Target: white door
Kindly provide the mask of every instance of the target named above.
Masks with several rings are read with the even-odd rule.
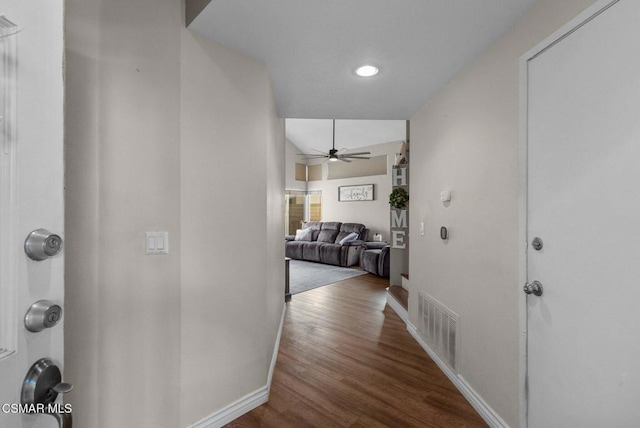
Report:
[[[31,365],[40,359],[47,357],[63,371],[63,322],[36,333],[25,329],[24,318],[28,308],[36,301],[47,300],[64,308],[63,255],[59,254],[42,261],[34,261],[28,258],[24,250],[25,238],[34,230],[43,228],[63,237],[63,0],[0,0],[0,44],[0,167],[0,340],[0,427],[55,427],[59,425],[52,416],[23,414],[20,408],[22,384]]]
[[[597,2],[601,13],[581,21],[583,25],[528,61],[528,115],[527,282],[540,281],[543,291],[541,296],[527,295],[528,349],[528,428],[567,427],[640,427],[640,0],[621,0],[617,2]],[[542,249],[537,250],[530,244],[536,236],[542,239]]]

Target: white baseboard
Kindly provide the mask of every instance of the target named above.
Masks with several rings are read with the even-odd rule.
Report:
[[[387,303],[402,320],[407,324],[409,323],[408,313],[406,309],[387,291]]]
[[[267,385],[268,391],[270,390],[273,374],[277,360],[282,333],[285,317],[287,307],[286,303],[284,303],[281,318],[274,347],[270,366],[267,381]]]
[[[509,428],[509,426],[475,391],[466,381],[463,377],[455,374],[449,368],[431,349],[423,339],[419,335],[416,328],[410,322],[406,321],[408,331],[420,345],[436,363],[439,367],[480,415],[489,426],[493,428]]]
[[[269,393],[266,385],[259,389],[243,397],[235,402],[212,414],[192,425],[188,428],[219,428],[229,423],[246,413],[267,402]]]
[[[215,412],[194,424],[189,426],[189,428],[219,428],[227,424],[268,401],[270,388],[274,370],[277,359],[286,310],[286,303],[283,307],[280,323],[274,347],[266,385],[251,393],[250,393],[231,404]]]

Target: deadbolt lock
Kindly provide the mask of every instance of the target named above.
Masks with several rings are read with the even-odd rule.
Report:
[[[56,255],[61,251],[63,243],[61,237],[48,231],[45,229],[37,229],[30,233],[25,242],[24,247],[25,251],[29,258],[36,261],[41,261]]]
[[[540,251],[543,247],[543,242],[540,237],[535,237],[532,242],[531,244],[533,248],[537,251]]]
[[[25,316],[24,320],[25,328],[32,332],[38,332],[56,325],[62,316],[62,307],[47,300],[40,300],[31,305]]]

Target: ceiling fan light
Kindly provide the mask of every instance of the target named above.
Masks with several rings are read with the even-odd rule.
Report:
[[[356,74],[361,77],[370,77],[374,76],[378,74],[379,70],[377,67],[370,65],[364,65],[356,69]]]
[[[329,161],[331,162],[335,162],[339,160],[337,159],[339,158],[333,156],[329,157]]]

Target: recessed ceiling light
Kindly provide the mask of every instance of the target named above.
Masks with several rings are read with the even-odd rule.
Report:
[[[370,77],[375,75],[380,71],[377,67],[369,65],[365,65],[356,69],[356,74],[361,77]]]

